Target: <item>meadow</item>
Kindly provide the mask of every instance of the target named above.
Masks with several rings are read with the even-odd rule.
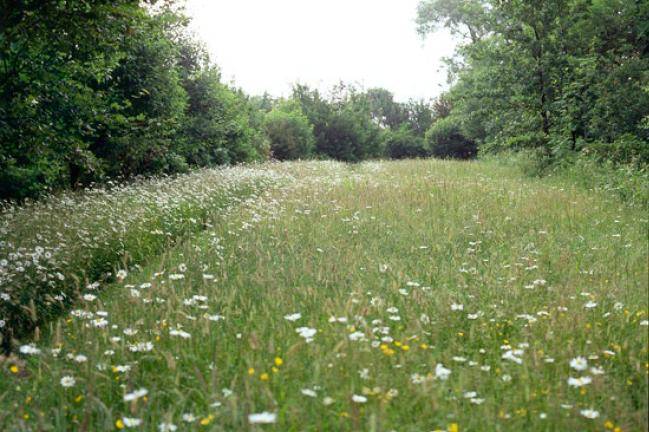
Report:
[[[646,206],[622,201],[614,191],[582,188],[558,178],[540,180],[523,177],[515,167],[491,162],[413,161],[356,163],[316,162],[269,163],[216,170],[200,170],[186,176],[154,180],[78,194],[69,193],[19,207],[4,208],[0,228],[0,328],[6,345],[13,334],[14,353],[0,357],[0,429],[10,431],[72,430],[217,431],[246,430],[305,431],[640,431],[648,428],[649,316],[648,246],[649,220]]]

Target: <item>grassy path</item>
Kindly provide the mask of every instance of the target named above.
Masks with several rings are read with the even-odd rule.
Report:
[[[647,301],[647,211],[625,207],[611,197],[520,178],[514,171],[491,164],[426,161],[346,165],[322,162],[270,165],[266,168],[294,179],[265,189],[209,220],[209,229],[170,250],[56,323],[50,336],[24,349],[23,356],[3,360],[0,388],[0,424],[3,430],[276,430],[465,431],[644,430],[647,426]]]

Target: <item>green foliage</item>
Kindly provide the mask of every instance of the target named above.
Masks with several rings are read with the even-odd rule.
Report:
[[[389,157],[393,159],[414,158],[423,157],[428,154],[423,137],[419,136],[411,129],[404,125],[395,131],[389,130],[384,133],[384,143],[386,154]]]
[[[573,159],[570,155],[586,149],[601,158],[621,163],[647,164],[641,149],[648,147],[649,131],[645,124],[649,107],[647,84],[649,80],[649,34],[645,25],[649,20],[649,3],[612,0],[546,0],[537,2],[459,1],[424,0],[420,3],[418,17],[419,30],[423,35],[443,25],[465,38],[450,66],[455,82],[448,95],[452,104],[451,115],[456,118],[467,137],[480,145],[483,152],[540,148],[536,154],[547,162],[552,163]]]
[[[253,144],[254,132],[250,125],[247,103],[241,96],[219,82],[219,74],[216,69],[212,68],[201,71],[198,75],[186,80],[184,86],[189,98],[189,102],[186,113],[187,119],[181,131],[179,139],[179,153],[183,155],[192,166],[205,166],[254,160],[260,157],[258,150]]]
[[[136,0],[86,2],[81,0],[61,1],[17,1],[3,0],[0,4],[0,120],[0,171],[2,175],[1,198],[24,198],[66,185],[74,185],[81,175],[96,176],[101,169],[88,149],[98,133],[97,129],[110,105],[102,88],[112,80],[112,73],[124,56],[123,45],[139,20],[143,19],[143,13]],[[90,163],[81,167],[77,165],[86,161]]]
[[[173,149],[177,131],[184,118],[187,95],[181,84],[178,68],[168,66],[174,65],[179,52],[173,41],[164,36],[166,22],[164,16],[143,18],[123,46],[125,55],[112,73],[112,79],[105,89],[110,105],[103,122],[98,125],[99,133],[90,147],[93,153],[104,162],[106,174],[110,177],[122,176],[128,178],[140,174],[152,174],[171,171],[169,161],[177,156]]]
[[[448,117],[437,120],[427,132],[425,138],[427,146],[431,154],[437,157],[444,158],[470,159],[475,157],[477,153],[477,146],[475,142],[464,136],[456,119],[451,117]]]
[[[355,162],[370,158],[382,156],[383,152],[380,137],[381,128],[377,119],[381,110],[367,93],[360,92],[352,86],[341,83],[332,90],[332,94],[329,100],[324,99],[317,90],[312,90],[303,85],[295,85],[292,98],[298,104],[313,126],[316,139],[316,153],[320,155],[339,160]],[[373,102],[376,111],[372,111]]]
[[[297,104],[284,102],[272,109],[265,117],[264,126],[265,130],[270,140],[272,156],[280,160],[290,160],[307,158],[312,155],[315,147],[315,139],[313,133],[313,127],[309,122],[308,118],[304,115]]]
[[[218,69],[210,63],[204,48],[186,35],[187,18],[174,10],[172,0],[154,8],[135,0],[105,1],[2,1],[0,5],[0,111],[0,197],[20,200],[58,189],[82,187],[112,178],[127,178],[145,174],[183,172],[193,166],[207,166],[256,160],[266,157],[269,145],[245,96],[221,83]]]
[[[595,142],[590,144],[583,150],[585,154],[591,153],[596,156],[601,161],[609,160],[614,163],[633,165],[637,166],[638,168],[649,167],[649,143],[632,134],[628,133],[620,136],[614,141],[610,143]]]
[[[407,107],[394,101],[394,97],[392,93],[385,89],[379,88],[368,89],[365,94],[371,116],[375,123],[380,126],[395,129],[408,120]]]

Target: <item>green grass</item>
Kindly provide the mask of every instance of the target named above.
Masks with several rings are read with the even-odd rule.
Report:
[[[326,162],[270,164],[261,167],[286,180],[268,183],[226,210],[210,213],[205,230],[172,247],[128,275],[124,282],[107,287],[94,301],[82,301],[78,309],[94,313],[91,319],[78,313],[50,323],[36,344],[41,353],[3,358],[0,386],[0,425],[3,430],[112,430],[123,427],[124,417],[141,419],[139,430],[158,430],[160,423],[173,423],[180,430],[273,430],[466,431],[647,430],[648,315],[647,245],[648,223],[646,209],[628,206],[611,193],[587,191],[564,184],[522,178],[515,169],[485,162],[467,163],[425,160],[348,165]],[[248,414],[265,412],[278,414],[274,425],[250,424]],[[586,357],[589,369],[579,372],[569,365],[575,357]],[[592,382],[579,388],[569,386],[568,379],[590,375]],[[295,331],[299,326],[318,330],[309,343]],[[125,403],[124,395],[144,387],[148,395]],[[151,341],[151,352],[131,352],[129,345]],[[98,311],[106,312],[107,326],[98,329],[92,325]],[[447,381],[436,377],[437,364],[451,370]],[[75,385],[66,389],[59,383],[63,376],[75,377]],[[591,420],[580,413],[589,408],[600,414]],[[295,312],[302,315],[296,322],[284,318]],[[170,334],[171,329],[188,333],[190,338]],[[88,359],[79,364],[73,358],[81,353]],[[184,414],[194,414],[193,422],[183,421]],[[131,370],[120,373],[115,367],[127,365]]]
[[[136,265],[151,257],[159,254],[179,241],[206,228],[205,222],[210,216],[238,203],[241,199],[283,179],[269,177],[272,172],[250,168],[203,170],[178,178],[155,178],[107,189],[98,189],[80,193],[71,192],[21,206],[11,205],[0,210],[0,292],[3,296],[0,306],[0,342],[5,350],[14,344],[14,339],[23,338],[39,331],[42,326],[65,311],[80,298],[85,286],[113,281],[119,269]]]

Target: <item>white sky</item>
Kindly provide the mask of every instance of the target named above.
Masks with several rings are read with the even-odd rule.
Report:
[[[447,32],[442,31],[430,36],[424,41],[417,35],[415,21],[417,0],[187,0],[187,12],[193,19],[192,28],[207,45],[212,58],[221,68],[225,82],[233,80],[236,85],[251,94],[262,94],[265,90],[274,96],[288,96],[292,83],[301,82],[324,91],[340,80],[357,83],[366,88],[383,87],[393,92],[397,100],[428,98],[438,95],[446,86],[446,72],[440,58],[453,54],[455,42]]]

